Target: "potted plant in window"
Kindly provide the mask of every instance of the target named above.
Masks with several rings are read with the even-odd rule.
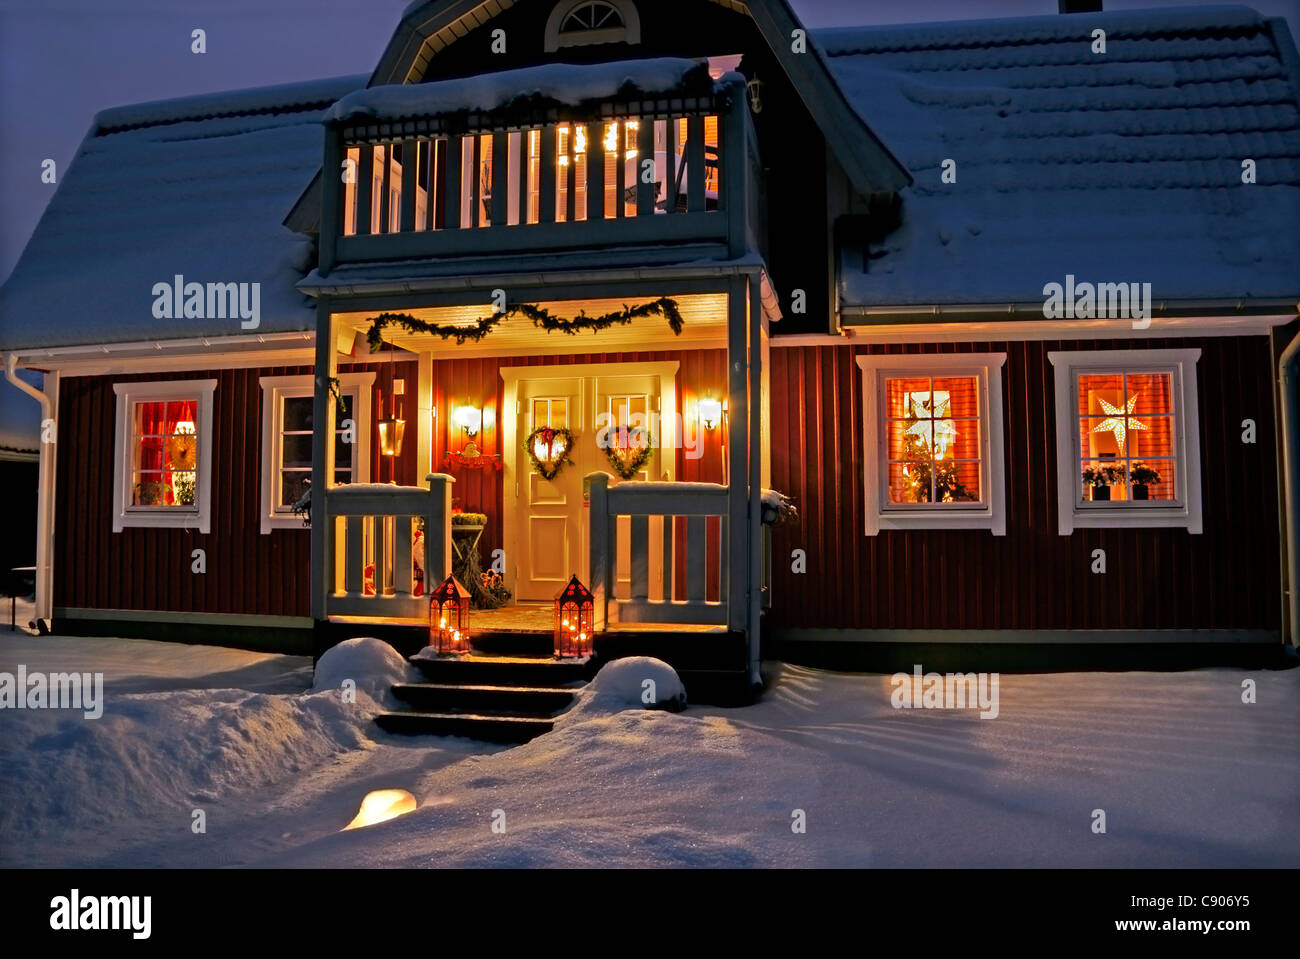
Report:
[[[1121,467],[1111,465],[1096,467],[1089,466],[1083,469],[1082,474],[1084,485],[1093,487],[1091,499],[1095,501],[1107,501],[1111,500],[1110,491],[1111,486],[1121,484],[1124,480],[1124,474]]]
[[[1136,500],[1149,500],[1149,486],[1161,483],[1162,479],[1158,471],[1141,463],[1133,467],[1129,474],[1129,480],[1131,484],[1132,498]]]
[[[135,505],[146,506],[162,505],[162,484],[157,482],[142,482],[135,485]]]

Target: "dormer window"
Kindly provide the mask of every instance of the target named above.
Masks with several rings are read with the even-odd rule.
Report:
[[[639,43],[639,19],[635,6],[628,0],[564,0],[553,9],[546,27],[545,48],[548,53],[567,47],[614,43]]]

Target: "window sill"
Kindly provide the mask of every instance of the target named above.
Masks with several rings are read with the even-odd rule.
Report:
[[[883,530],[986,530],[997,536],[1005,535],[1005,519],[993,513],[991,509],[958,508],[950,511],[943,511],[919,509],[912,511],[887,511],[868,516],[866,534],[872,536]]]
[[[113,529],[115,533],[128,528],[175,528],[196,530],[202,534],[208,534],[210,530],[210,522],[209,517],[193,510],[187,510],[174,513],[135,511],[129,511],[121,514],[115,518]]]
[[[287,529],[297,529],[309,531],[311,527],[304,523],[304,517],[288,513],[289,514],[262,515],[260,530],[261,534],[268,534],[274,530]]]
[[[1144,507],[1115,508],[1095,507],[1084,509],[1075,509],[1061,515],[1059,525],[1059,535],[1070,535],[1075,529],[1084,528],[1184,528],[1191,534],[1201,534],[1203,530],[1201,515],[1191,513],[1186,507]]]

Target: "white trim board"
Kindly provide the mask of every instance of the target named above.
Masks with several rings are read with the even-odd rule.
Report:
[[[55,607],[54,614],[56,618],[91,621],[179,623],[199,625],[213,625],[247,627],[311,629],[314,621],[309,617],[261,614],[221,614],[217,613],[118,609],[73,608]]]
[[[1277,634],[1267,630],[1239,629],[1134,629],[1088,630],[1052,629],[1037,630],[955,629],[892,629],[792,627],[773,627],[767,635],[776,642],[800,643],[958,645],[1027,645],[1032,644],[1055,645],[1090,644],[1102,645],[1145,644],[1175,645],[1186,644],[1216,644],[1285,646]]]
[[[944,322],[854,323],[851,317],[842,318],[843,334],[797,334],[773,337],[772,347],[817,346],[848,346],[865,343],[925,344],[934,343],[1054,341],[1060,340],[1135,339],[1186,337],[1265,336],[1272,328],[1295,321],[1296,315],[1273,315],[1192,317],[1155,317],[1146,330],[1133,330],[1129,320],[975,320]]]

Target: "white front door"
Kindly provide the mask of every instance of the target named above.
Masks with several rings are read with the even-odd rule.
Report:
[[[647,429],[651,435],[652,455],[629,480],[673,480],[676,468],[671,450],[675,442],[675,364],[611,364],[506,370],[506,404],[514,402],[513,443],[507,435],[505,517],[507,568],[514,572],[514,596],[520,602],[550,601],[574,573],[586,581],[588,528],[582,478],[593,471],[616,472],[598,441],[598,434],[609,442],[629,442],[628,434],[617,432],[619,427]],[[528,436],[540,427],[567,428],[575,435],[569,459],[573,460],[549,481],[533,469],[522,445]],[[618,576],[626,584],[629,574],[629,519],[620,518]],[[662,556],[658,536],[652,535],[650,583],[662,584]],[[660,408],[670,411],[665,422]]]

